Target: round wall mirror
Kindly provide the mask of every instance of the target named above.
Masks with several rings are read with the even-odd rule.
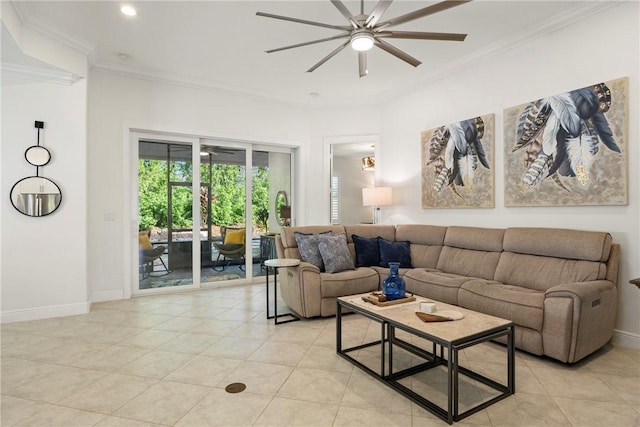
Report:
[[[37,217],[49,215],[57,209],[60,205],[62,196],[60,188],[52,181],[47,178],[36,176],[33,176],[24,178],[16,183],[12,188],[10,194],[11,202],[15,209],[28,216]]]
[[[287,194],[286,192],[281,190],[277,193],[275,201],[275,208],[277,223],[281,226],[288,225],[291,215],[291,211]]]
[[[51,158],[50,152],[45,148],[41,146],[36,145],[28,148],[25,152],[25,158],[29,164],[39,167],[48,164]]]

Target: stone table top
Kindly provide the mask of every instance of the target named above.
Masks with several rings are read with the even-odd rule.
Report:
[[[396,323],[450,343],[459,341],[477,334],[509,326],[513,323],[508,320],[437,301],[417,296],[415,301],[390,306],[382,307],[363,301],[362,297],[369,294],[360,294],[337,298],[389,321]],[[424,322],[417,317],[416,312],[420,310],[420,302],[432,302],[436,304],[436,315],[440,311],[454,311],[462,313],[464,317],[459,320],[440,322]]]

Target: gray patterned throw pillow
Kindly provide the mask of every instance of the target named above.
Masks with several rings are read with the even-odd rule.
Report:
[[[318,236],[318,247],[322,257],[325,267],[325,271],[328,273],[335,273],[347,270],[351,270],[355,269],[354,263],[347,245],[345,232],[340,234],[332,235],[326,235]]]
[[[296,232],[294,234],[302,261],[310,263],[318,267],[322,271],[324,271],[324,263],[318,247],[318,236],[321,235],[330,234],[332,231],[328,231],[317,234],[311,234]]]

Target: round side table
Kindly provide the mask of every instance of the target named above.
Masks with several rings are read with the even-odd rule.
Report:
[[[271,319],[273,318],[276,325],[300,320],[301,319],[291,312],[282,314],[278,314],[277,309],[277,283],[278,269],[284,267],[294,267],[300,264],[300,260],[292,258],[284,258],[282,259],[269,259],[264,262],[267,270],[266,281],[266,309],[267,319]],[[270,268],[273,269],[274,277],[274,314],[269,317],[269,274]],[[279,319],[284,317],[289,317],[289,320],[279,321]]]

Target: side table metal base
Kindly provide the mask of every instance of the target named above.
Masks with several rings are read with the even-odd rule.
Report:
[[[277,293],[277,283],[278,269],[287,265],[273,265],[275,264],[279,264],[277,259],[275,260],[268,260],[264,262],[267,270],[266,281],[266,319],[274,319],[274,323],[276,325],[298,321],[301,319],[298,316],[291,312],[287,313],[278,314]],[[269,302],[269,274],[271,268],[274,276],[274,288],[273,292],[274,298],[274,311],[273,315],[269,315],[269,311],[270,307]],[[287,320],[278,320],[283,318],[287,318]]]

